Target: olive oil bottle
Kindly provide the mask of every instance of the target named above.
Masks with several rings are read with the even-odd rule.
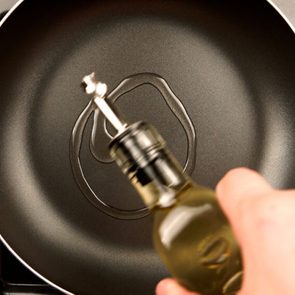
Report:
[[[218,205],[214,191],[196,184],[192,181],[188,175],[184,174],[180,165],[167,149],[166,144],[155,128],[145,122],[139,122],[129,125],[122,121],[106,100],[107,86],[95,80],[94,73],[83,79],[86,92],[93,95],[93,100],[97,107],[116,130],[117,134],[111,142],[109,147],[111,156],[136,189],[146,205],[154,215],[153,237],[155,248],[171,274],[187,289],[206,295],[235,294],[240,288],[242,277],[242,266],[239,248],[226,218]]]
[[[130,126],[110,143],[111,156],[115,159],[120,168],[128,177],[146,204],[152,212],[154,217],[153,236],[154,244],[157,251],[170,272],[181,284],[189,290],[211,295],[230,294],[235,294],[240,288],[242,276],[242,268],[239,248],[228,223],[217,202],[214,192],[209,189],[195,184],[188,176],[183,174],[181,167],[167,149],[164,141],[153,127],[143,122],[139,122]]]

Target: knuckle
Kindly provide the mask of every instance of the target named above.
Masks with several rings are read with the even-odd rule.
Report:
[[[272,191],[272,192],[252,198],[247,198],[240,200],[236,207],[236,224],[242,233],[247,239],[248,241],[259,240],[262,245],[269,241],[277,241],[278,237],[283,235],[288,236],[292,236],[293,241],[295,237],[295,191]]]
[[[253,215],[254,219],[258,224],[268,222],[274,218],[277,212],[276,204],[275,203],[270,196],[266,196],[268,197],[261,197],[256,199],[253,203]]]
[[[253,221],[254,225],[259,228],[263,228],[265,227],[282,225],[289,222],[291,217],[295,222],[294,214],[295,206],[295,197],[293,201],[289,199],[275,190],[273,193],[262,196],[255,198],[251,201],[251,205],[249,209],[248,207],[250,217]]]
[[[238,211],[237,213],[242,224],[247,227],[255,227],[269,223],[273,222],[276,217],[278,213],[277,201],[270,195],[264,196],[258,196],[254,198],[246,198],[241,200],[237,207]]]

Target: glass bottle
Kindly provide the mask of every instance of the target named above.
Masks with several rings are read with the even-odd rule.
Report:
[[[110,145],[110,153],[121,169],[128,177],[154,216],[153,239],[155,247],[161,258],[172,275],[187,289],[208,295],[235,294],[240,288],[242,276],[242,266],[239,248],[226,218],[218,205],[214,191],[196,184],[188,176],[183,173],[179,163],[175,159],[168,150],[164,141],[154,127],[143,122],[137,122],[113,139]]]
[[[93,96],[93,102],[118,133],[111,142],[109,147],[111,156],[126,175],[153,214],[154,218],[153,235],[154,244],[157,251],[170,272],[183,286],[192,291],[198,292],[204,295],[231,295],[236,293],[240,288],[242,277],[242,263],[239,248],[226,218],[218,205],[214,191],[194,183],[188,175],[184,174],[180,165],[167,149],[166,144],[155,128],[145,122],[139,122],[129,125],[122,121],[106,100],[107,86],[100,82],[96,81],[94,72],[90,75],[83,78],[83,83],[86,93]]]

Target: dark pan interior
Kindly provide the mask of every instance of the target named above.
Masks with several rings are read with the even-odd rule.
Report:
[[[81,77],[93,71],[112,89],[125,77],[139,72],[152,72],[164,77],[185,106],[196,127],[197,137],[197,160],[193,178],[198,182],[213,188],[226,171],[233,167],[247,166],[261,171],[276,187],[290,187],[294,185],[295,167],[295,122],[294,118],[295,108],[295,41],[294,34],[275,10],[265,1],[44,1],[33,0],[22,3],[0,30],[0,55],[1,59],[0,82],[0,141],[1,217],[0,228],[2,236],[17,254],[35,270],[54,283],[69,291],[80,294],[153,294],[156,282],[168,274],[153,250],[151,241],[152,219],[148,217],[134,221],[116,220],[101,213],[84,197],[73,178],[69,157],[69,144],[72,128],[78,116],[89,101],[80,88]],[[121,98],[116,105],[130,122],[143,119],[155,125],[167,141],[171,149],[182,163],[185,159],[186,141],[185,133],[156,90],[149,86],[143,86]],[[103,200],[121,208],[130,209],[142,206],[141,201],[114,164],[104,165],[94,160],[89,151],[90,123],[86,131],[81,157],[87,177],[94,190],[101,194]]]

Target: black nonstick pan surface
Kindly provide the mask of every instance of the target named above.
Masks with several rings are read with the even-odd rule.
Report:
[[[152,220],[150,216],[137,220],[119,220],[103,214],[83,195],[74,179],[70,163],[69,146],[72,129],[78,117],[89,101],[80,87],[82,77],[95,70],[98,79],[108,84],[110,91],[125,77],[138,73],[149,72],[162,76],[182,102],[194,124],[197,136],[196,167],[192,175],[197,182],[213,188],[226,171],[233,167],[246,166],[261,171],[275,187],[287,188],[295,185],[295,42],[294,33],[275,9],[267,1],[142,1],[48,1],[28,0],[21,3],[0,28],[0,178],[0,232],[4,241],[21,259],[41,276],[62,289],[77,294],[142,294],[153,294],[156,282],[168,274],[153,249],[151,241]],[[144,85],[121,97],[116,104],[129,121],[145,120],[156,126],[178,159],[184,164],[187,141],[184,130],[167,107],[160,94],[152,86]],[[85,131],[81,152],[81,159],[88,181],[103,200],[114,206],[126,209],[135,209],[143,205],[115,164],[103,164],[95,160],[88,150],[91,130],[91,119]]]

